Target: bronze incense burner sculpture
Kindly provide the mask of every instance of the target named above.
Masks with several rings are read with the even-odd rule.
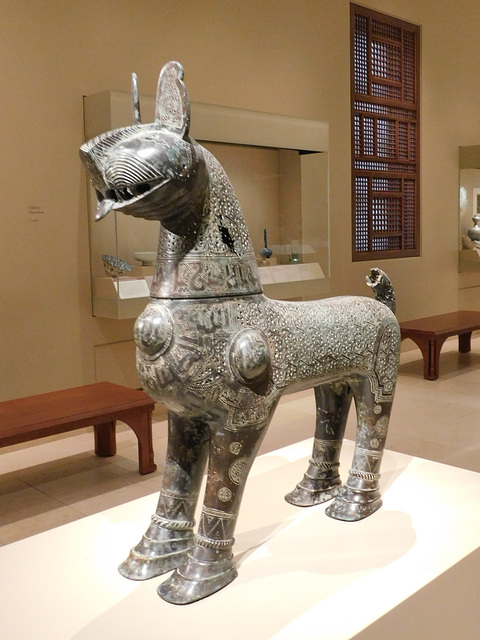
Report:
[[[81,156],[98,195],[97,219],[114,210],[161,222],[157,259],[150,300],[134,326],[138,375],[146,392],[169,409],[167,456],[158,507],[144,536],[118,570],[129,579],[142,580],[176,570],[158,589],[161,598],[176,604],[190,603],[212,594],[231,582],[237,575],[233,558],[234,530],[248,473],[281,395],[313,387],[318,408],[313,454],[304,477],[286,499],[296,506],[310,506],[334,499],[326,514],[348,522],[364,518],[380,508],[379,474],[398,370],[400,332],[394,313],[394,294],[389,280],[380,269],[372,269],[367,280],[378,300],[362,297],[341,297],[312,302],[273,301],[263,295],[252,245],[237,198],[223,168],[208,151],[189,137],[190,108],[180,63],[168,62],[159,77],[155,123],[140,124],[136,79],[134,75],[134,125],[102,134],[81,147]],[[339,454],[352,395],[356,403],[358,426],[352,469],[343,487],[339,475]],[[208,466],[207,486],[197,530],[194,534],[194,515],[207,458]]]

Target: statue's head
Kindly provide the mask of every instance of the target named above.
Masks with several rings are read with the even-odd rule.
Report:
[[[156,104],[155,122],[141,125],[137,82],[134,74],[132,80],[134,124],[102,134],[82,145],[80,155],[97,194],[98,204],[95,219],[100,220],[111,210],[119,210],[132,216],[159,220],[168,229],[176,231],[203,216],[203,207],[208,185],[208,176],[201,146],[188,137],[190,121],[190,105],[183,79],[183,67],[177,62],[169,62],[163,68],[159,77]]]

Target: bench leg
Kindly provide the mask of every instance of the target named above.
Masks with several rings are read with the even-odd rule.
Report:
[[[407,336],[412,339],[422,352],[424,368],[424,378],[428,380],[436,380],[439,376],[439,362],[440,352],[446,338],[428,339],[427,337],[419,336]]]
[[[115,431],[116,421],[115,420],[102,423],[94,426],[95,450],[95,455],[102,457],[108,457],[116,454],[116,446]]]
[[[471,351],[471,338],[472,332],[468,332],[468,333],[461,334],[458,336],[459,348],[459,352],[462,353],[467,353]]]
[[[156,470],[157,466],[154,461],[154,454],[152,436],[152,411],[138,408],[127,412],[122,415],[121,420],[131,427],[138,439],[139,469],[140,474],[147,474]]]
[[[429,354],[428,375],[425,367],[424,369],[424,378],[430,380],[436,380],[439,376],[439,364],[440,354],[441,350],[446,338],[437,338],[429,341]]]

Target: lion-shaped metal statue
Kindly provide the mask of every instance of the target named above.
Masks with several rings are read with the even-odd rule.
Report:
[[[168,62],[159,76],[155,122],[141,125],[136,79],[133,75],[134,125],[105,133],[82,145],[80,153],[98,197],[97,220],[113,209],[132,216],[161,221],[157,259],[150,300],[134,326],[138,376],[146,392],[169,410],[167,455],[158,507],[144,536],[118,570],[132,580],[144,580],[176,569],[157,591],[164,600],[183,605],[208,596],[229,584],[237,575],[233,557],[234,531],[248,474],[281,395],[313,387],[318,408],[313,453],[305,475],[285,500],[297,506],[311,506],[333,499],[325,513],[336,519],[350,521],[363,519],[380,508],[379,474],[398,371],[400,334],[394,311],[394,293],[386,274],[373,268],[367,280],[378,300],[357,296],[300,302],[270,300],[263,294],[250,237],[236,196],[224,170],[210,153],[189,136],[190,106],[180,63]],[[352,396],[355,400],[358,425],[353,463],[343,487],[339,475],[339,455]],[[194,515],[207,459],[208,471],[206,490],[196,533]]]

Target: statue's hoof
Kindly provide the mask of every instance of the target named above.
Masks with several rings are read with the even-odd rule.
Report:
[[[336,484],[328,488],[315,489],[315,488],[303,486],[300,482],[294,490],[285,496],[285,500],[290,504],[301,507],[309,507],[329,501],[339,494],[342,487],[341,483]]]
[[[156,577],[168,572],[177,567],[185,560],[187,552],[175,553],[168,556],[163,556],[155,558],[147,558],[139,556],[132,550],[126,560],[118,566],[118,570],[121,575],[131,580],[147,580],[153,577]]]
[[[353,490],[345,485],[332,504],[328,506],[325,512],[328,516],[338,520],[347,521],[358,521],[363,519],[372,514],[380,508],[382,504],[381,496],[379,490],[363,491]]]
[[[158,587],[157,592],[162,599],[173,604],[183,605],[192,603],[215,593],[226,586],[236,578],[238,574],[232,558],[211,562],[201,562],[190,557],[188,561],[177,569],[172,576]]]
[[[193,543],[193,534],[190,533],[186,536],[184,531],[184,538],[176,538],[169,541],[160,541],[151,540],[143,536],[141,542],[131,550],[129,555],[125,561],[121,563],[118,569],[121,575],[132,580],[146,580],[161,575],[170,571],[185,562],[187,554]]]

